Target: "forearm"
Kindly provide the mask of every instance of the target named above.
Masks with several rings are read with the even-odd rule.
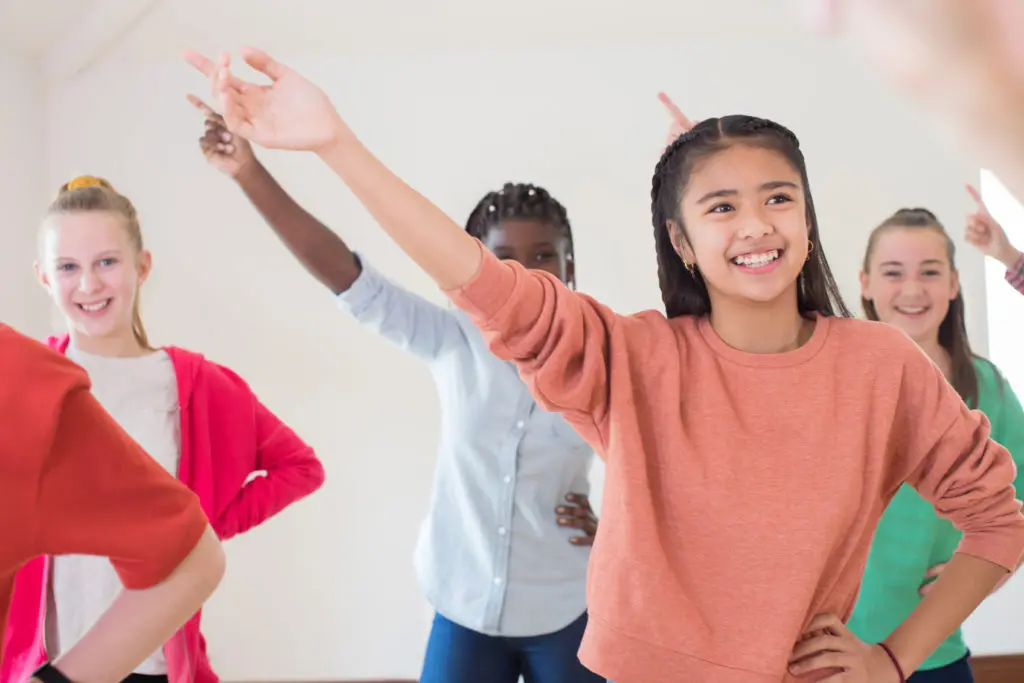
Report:
[[[219,583],[224,571],[223,551],[212,530],[208,529],[192,552],[164,582],[145,590],[125,590],[81,640],[53,663],[74,683],[109,683],[122,680],[151,654],[162,646],[202,605]]]
[[[1024,199],[1024,82],[1015,74],[1010,72],[1004,60],[995,55],[979,57],[979,64],[951,68],[948,73],[950,82],[945,86],[942,106],[947,112],[947,124],[955,127],[962,143],[978,156],[977,160],[992,170],[1018,199]]]
[[[241,172],[236,180],[247,197],[285,245],[310,274],[335,294],[346,291],[360,274],[360,268],[354,254],[340,237],[299,205],[284,189],[261,163],[257,161]]]
[[[1006,578],[1008,573],[1005,568],[979,558],[961,553],[955,553],[926,596],[911,615],[885,640],[907,673],[915,671],[950,634],[954,632],[994,589]]]
[[[479,247],[473,238],[443,212],[396,176],[353,136],[345,136],[344,139],[320,151],[321,158],[335,171],[391,238],[444,290],[455,289],[467,283],[478,270],[480,259]]]

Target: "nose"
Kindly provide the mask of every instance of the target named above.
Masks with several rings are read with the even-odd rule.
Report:
[[[919,281],[915,278],[906,278],[902,285],[900,292],[903,296],[910,297],[914,297],[923,293],[924,289]]]
[[[102,289],[102,284],[101,280],[93,270],[88,268],[83,269],[79,285],[79,289],[84,293],[94,293]]]
[[[737,237],[741,239],[756,239],[771,234],[775,232],[774,226],[768,218],[759,211],[753,211],[741,223],[737,232]]]

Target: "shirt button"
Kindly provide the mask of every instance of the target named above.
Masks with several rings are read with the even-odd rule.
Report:
[[[509,476],[505,476],[503,480],[505,484],[506,483],[507,484],[511,482],[511,477]]]
[[[524,426],[524,421],[521,420],[516,423],[516,427],[521,430]]]
[[[495,585],[500,585],[502,584],[502,580],[501,577],[495,577],[493,581]]]
[[[502,536],[506,535],[507,531],[505,527],[500,527],[498,530],[498,534]]]

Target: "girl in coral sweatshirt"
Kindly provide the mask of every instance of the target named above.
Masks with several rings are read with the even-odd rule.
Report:
[[[223,541],[250,529],[322,486],[324,469],[310,448],[260,402],[245,382],[234,373],[196,353],[173,347],[154,347],[148,339],[139,314],[139,288],[150,272],[151,256],[143,247],[138,217],[132,203],[104,180],[83,176],[62,187],[43,222],[38,277],[64,316],[71,334],[49,339],[48,344],[87,370],[96,399],[157,462],[196,493],[216,533]],[[1,683],[18,683],[49,654],[62,652],[79,641],[121,588],[117,576],[104,558],[75,555],[37,560],[19,572],[9,627],[9,641],[0,672]],[[135,670],[132,680],[179,683],[209,683],[217,679],[208,661],[198,612],[167,643]]]
[[[660,157],[652,184],[652,217],[664,310],[622,316],[544,273],[499,260],[437,208],[402,182],[365,148],[318,88],[262,52],[248,49],[244,59],[272,81],[259,87],[232,75],[226,55],[214,76],[229,129],[264,147],[316,150],[392,237],[481,328],[496,354],[514,362],[541,406],[561,412],[607,462],[603,518],[588,572],[588,624],[579,657],[592,670],[619,683],[816,681],[878,683],[903,681],[971,612],[1024,555],[1024,518],[1012,484],[1016,471],[1007,450],[990,439],[987,418],[967,407],[931,361],[900,330],[884,324],[848,318],[822,249],[804,161],[796,136],[778,123],[745,115],[705,120],[673,142]],[[965,533],[961,544],[928,595],[908,618],[877,644],[860,641],[844,625],[853,607],[875,525],[901,484],[908,483]]]

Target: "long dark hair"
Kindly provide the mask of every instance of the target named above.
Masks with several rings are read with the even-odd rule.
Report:
[[[975,359],[985,360],[972,351],[968,338],[965,320],[965,304],[961,288],[950,302],[948,310],[939,328],[938,341],[950,356],[951,366],[950,383],[969,407],[976,408],[979,392],[978,376],[974,363]],[[955,244],[935,214],[928,209],[917,207],[900,209],[874,229],[869,237],[862,266],[863,273],[869,273],[870,262],[879,236],[890,230],[899,228],[933,230],[944,238],[950,267],[955,273]],[[874,302],[862,297],[861,304],[866,318],[875,321],[879,320]],[[996,371],[997,380],[1001,381],[1000,373]]]
[[[688,271],[673,246],[668,223],[675,220],[687,241],[686,229],[681,214],[681,198],[695,165],[699,160],[738,143],[766,148],[780,153],[799,174],[803,185],[810,241],[813,248],[798,278],[798,309],[802,315],[851,316],[844,303],[821,246],[818,225],[809,186],[805,162],[796,136],[788,129],[772,121],[743,115],[732,115],[704,120],[672,143],[664,152],[655,169],[652,184],[652,217],[657,255],[659,282],[666,313],[669,318],[685,315],[702,316],[711,312],[711,304],[706,284],[698,269]]]

